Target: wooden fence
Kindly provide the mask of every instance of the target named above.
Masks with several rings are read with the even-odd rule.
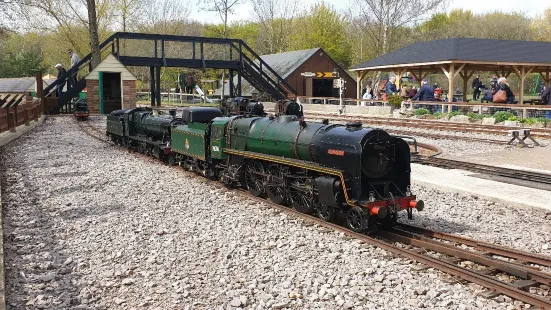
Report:
[[[29,96],[25,96],[25,100],[15,107],[4,108],[0,108],[0,133],[8,130],[12,131],[16,131],[17,126],[25,125],[29,125],[32,120],[37,121],[41,116],[43,112],[43,106],[39,99],[34,99]]]

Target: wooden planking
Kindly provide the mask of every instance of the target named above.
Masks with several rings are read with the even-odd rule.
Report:
[[[121,72],[121,80],[137,80],[135,76],[121,63],[111,54],[109,54],[96,68],[85,77],[85,79],[90,80],[99,80],[99,72]]]
[[[297,96],[307,96],[307,89],[310,90],[311,85],[307,85],[312,82],[312,78],[308,78],[300,75],[300,73],[307,72],[332,72],[335,68],[340,68],[326,53],[321,51],[318,51],[302,64],[290,75],[285,79],[289,85],[297,91]],[[339,69],[339,75],[346,81],[344,97],[349,98],[356,98],[357,86],[357,81],[347,73]]]

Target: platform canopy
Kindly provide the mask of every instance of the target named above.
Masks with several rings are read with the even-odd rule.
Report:
[[[449,81],[449,90],[453,91],[455,78],[459,77],[463,78],[463,101],[466,101],[467,82],[475,72],[483,71],[492,72],[501,77],[508,77],[512,72],[520,78],[520,88],[524,90],[524,82],[527,75],[531,73],[539,73],[548,86],[551,81],[551,42],[543,42],[508,40],[475,39],[471,38],[453,38],[424,42],[418,42],[397,50],[354,66],[351,70],[357,72],[357,96],[360,100],[361,92],[361,82],[368,72],[379,71],[389,71],[398,76],[402,76],[409,71],[419,82],[429,74],[438,73],[444,73]],[[523,92],[519,91],[519,102],[523,103]],[[453,96],[449,96],[449,100],[453,100]]]

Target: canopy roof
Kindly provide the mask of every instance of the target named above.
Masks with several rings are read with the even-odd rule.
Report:
[[[465,63],[477,65],[482,69],[495,70],[497,66],[517,65],[540,66],[551,67],[551,42],[543,42],[508,40],[476,39],[470,38],[451,38],[425,42],[418,42],[371,60],[359,64],[353,67],[351,71],[377,70],[396,67],[418,67],[435,66],[447,63]]]

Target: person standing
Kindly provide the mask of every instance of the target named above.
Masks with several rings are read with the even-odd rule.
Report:
[[[70,66],[69,70],[71,75],[69,78],[69,87],[72,88],[76,83],[76,78],[77,72],[76,66],[80,60],[78,56],[72,49],[68,49],[68,53],[70,57]]]
[[[505,91],[506,93],[506,102],[504,103],[511,104],[515,103],[515,96],[508,83],[505,77],[502,77],[498,79],[497,83],[497,87],[494,91],[493,95],[494,95],[499,91]]]
[[[481,92],[481,86],[480,75],[479,73],[475,79],[474,79],[472,83],[473,93],[473,100],[478,100]]]
[[[411,100],[414,101],[432,101],[436,100],[434,95],[435,91],[434,88],[429,85],[428,86],[428,82],[425,78],[423,81],[422,79],[422,85],[417,93]]]
[[[390,77],[390,78],[386,85],[386,92],[387,96],[390,95],[392,95],[398,93],[398,92],[395,82],[396,84],[396,76],[392,76],[394,77]]]
[[[498,87],[498,78],[496,74],[494,74],[491,80],[490,86],[492,87],[490,88],[497,89]]]
[[[59,81],[59,84],[57,89],[57,93],[58,97],[61,97],[63,93],[63,88],[64,88],[66,83],[64,79],[65,79],[66,69],[59,63],[55,65],[55,67],[58,71],[57,78],[56,76],[56,81]]]
[[[551,106],[551,88],[544,85],[544,89],[542,93],[541,92],[541,97],[543,101],[543,104],[548,105],[550,108]],[[545,113],[545,118],[550,119],[551,119],[551,110],[546,110]]]

